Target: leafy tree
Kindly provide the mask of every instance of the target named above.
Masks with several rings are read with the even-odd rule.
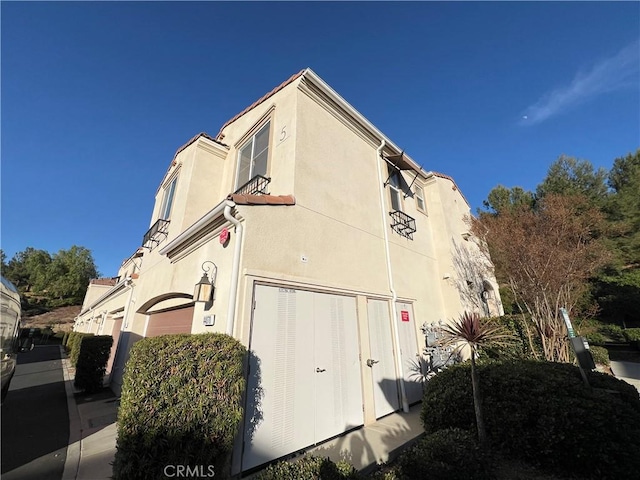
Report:
[[[57,305],[66,305],[80,304],[84,297],[89,280],[98,276],[95,264],[90,251],[84,247],[73,246],[68,250],[61,250],[52,256],[46,251],[28,247],[23,251],[16,253],[8,263],[3,265],[3,275],[15,284],[23,296],[27,308],[33,300],[29,297],[35,293],[50,303],[53,299]]]
[[[609,247],[613,255],[613,261],[603,273],[595,279],[597,299],[602,308],[604,316],[623,320],[637,317],[640,310],[640,149],[633,153],[616,159],[608,177],[608,182],[613,192],[605,205],[604,210],[612,226],[609,238]]]
[[[54,256],[47,272],[48,286],[48,290],[51,296],[60,300],[66,300],[65,303],[74,304],[81,303],[86,292],[87,286],[91,278],[96,278],[98,274],[91,252],[84,247],[74,246],[67,250],[61,250]]]
[[[494,214],[485,213],[472,220],[472,231],[484,241],[501,280],[508,284],[519,310],[532,325],[542,342],[545,359],[552,361],[569,361],[569,353],[564,322],[559,309],[564,306],[570,312],[586,313],[589,307],[584,301],[590,289],[589,281],[608,260],[610,256],[604,246],[602,235],[606,228],[605,220],[600,210],[592,205],[591,201],[583,195],[572,196],[549,193],[538,201],[534,209],[523,205]]]
[[[32,247],[28,247],[23,251],[16,253],[7,265],[4,274],[21,292],[40,291],[44,288],[47,269],[52,260],[49,253],[43,250],[38,250]]]
[[[607,173],[605,169],[601,168],[595,170],[592,164],[587,160],[578,159],[564,155],[562,155],[551,165],[543,182],[539,184],[536,190],[536,197],[540,199],[550,194],[571,195],[583,195],[596,204],[600,206],[608,194],[607,179]]]
[[[487,200],[483,201],[483,206],[493,213],[499,213],[506,210],[520,207],[521,206],[533,207],[534,203],[534,194],[518,186],[510,188],[500,185],[497,186],[493,188],[488,195]]]

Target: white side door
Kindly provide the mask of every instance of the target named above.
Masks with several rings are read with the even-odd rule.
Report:
[[[405,390],[409,404],[415,403],[421,400],[423,392],[421,382],[415,370],[420,367],[420,356],[416,331],[416,324],[413,312],[412,305],[407,303],[397,302],[397,322],[400,340],[401,359],[403,368]]]
[[[356,304],[355,298],[321,293],[310,293],[313,297],[315,331],[315,366],[314,371],[315,381],[315,444],[363,424],[362,396]]]
[[[369,337],[371,358],[366,360],[370,366],[373,378],[374,400],[376,419],[399,409],[399,400],[398,387],[393,348],[393,340],[388,301],[368,299],[367,309],[368,313]]]

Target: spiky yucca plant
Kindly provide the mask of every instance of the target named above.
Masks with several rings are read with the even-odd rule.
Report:
[[[488,319],[481,318],[478,313],[465,311],[459,319],[450,324],[443,326],[443,338],[439,341],[442,346],[454,345],[459,350],[468,345],[471,352],[471,374],[474,408],[478,433],[478,437],[480,444],[483,448],[487,448],[487,436],[483,418],[480,391],[476,368],[476,359],[477,353],[480,348],[489,344],[500,346],[505,346],[513,340],[513,336],[505,331],[503,327],[492,322]]]

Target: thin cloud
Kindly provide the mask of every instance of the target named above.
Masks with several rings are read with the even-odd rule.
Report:
[[[599,95],[630,86],[638,85],[637,75],[640,64],[640,39],[624,48],[614,56],[605,59],[595,64],[590,71],[577,73],[570,85],[557,88],[546,94],[535,103],[527,108],[522,115],[520,121],[520,125],[533,125],[544,121],[549,118],[564,112]]]

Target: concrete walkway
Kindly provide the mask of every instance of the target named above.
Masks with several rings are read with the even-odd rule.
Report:
[[[640,393],[640,363],[624,361],[611,361],[610,364],[611,369],[615,377],[620,379],[636,387],[636,388]]]
[[[86,394],[81,396],[78,391],[73,385],[75,371],[66,355],[63,355],[63,366],[69,418],[69,442],[62,480],[109,480],[112,476],[112,463],[115,457],[117,432],[116,423],[119,400],[108,390],[94,395]]]
[[[384,417],[372,424],[358,429],[320,445],[307,453],[323,457],[328,457],[335,462],[345,460],[352,464],[355,468],[366,473],[378,464],[386,462],[396,457],[399,452],[425,434],[420,419],[421,403],[410,408],[408,413],[397,412]]]

